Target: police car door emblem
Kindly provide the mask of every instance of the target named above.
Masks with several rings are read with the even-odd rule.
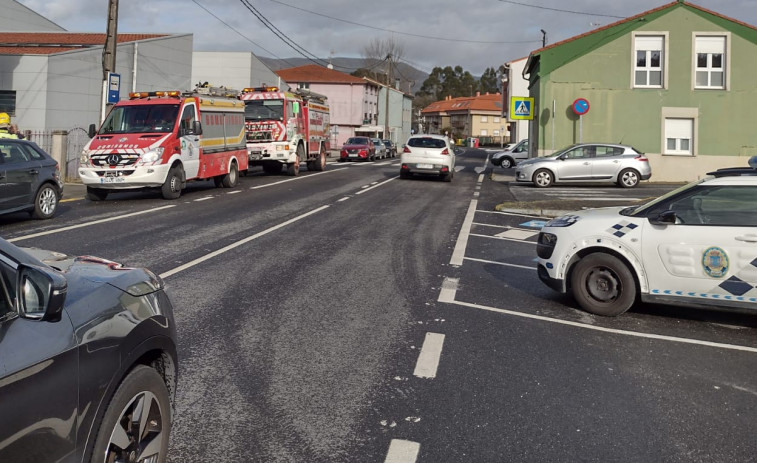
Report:
[[[702,265],[705,272],[708,276],[715,278],[721,278],[727,274],[729,266],[729,260],[725,251],[718,247],[713,246],[704,251],[702,259]]]

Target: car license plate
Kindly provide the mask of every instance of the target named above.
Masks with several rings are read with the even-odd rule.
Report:
[[[125,181],[126,180],[122,177],[108,177],[104,178],[101,178],[101,183],[124,183]]]
[[[417,168],[422,169],[432,169],[435,167],[431,164],[417,164]]]

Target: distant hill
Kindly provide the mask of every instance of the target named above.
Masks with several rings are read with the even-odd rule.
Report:
[[[402,91],[406,92],[410,89],[409,93],[414,95],[420,88],[428,76],[428,74],[404,63],[398,63],[395,73],[395,76],[400,78],[401,82],[400,87]],[[274,71],[311,64],[314,63],[306,58],[295,58],[277,59],[258,56],[259,59],[267,66]],[[361,58],[348,58],[334,57],[330,60],[335,70],[349,74],[360,68],[365,66],[365,60]]]

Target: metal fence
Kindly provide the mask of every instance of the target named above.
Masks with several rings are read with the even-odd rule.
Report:
[[[80,155],[89,138],[86,128],[76,127],[68,130],[26,131],[25,136],[27,139],[34,142],[47,152],[57,158],[56,146],[60,146],[61,151],[59,159],[60,162],[61,174],[66,182],[79,181],[78,172]]]

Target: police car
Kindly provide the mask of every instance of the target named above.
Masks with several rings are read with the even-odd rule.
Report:
[[[749,160],[749,167],[721,169],[641,206],[602,208],[582,211],[556,218],[548,222],[539,233],[537,248],[539,278],[554,290],[564,293],[570,292],[581,307],[587,311],[598,315],[615,316],[625,312],[637,301],[673,304],[750,308],[757,309],[757,177],[757,155]]]

